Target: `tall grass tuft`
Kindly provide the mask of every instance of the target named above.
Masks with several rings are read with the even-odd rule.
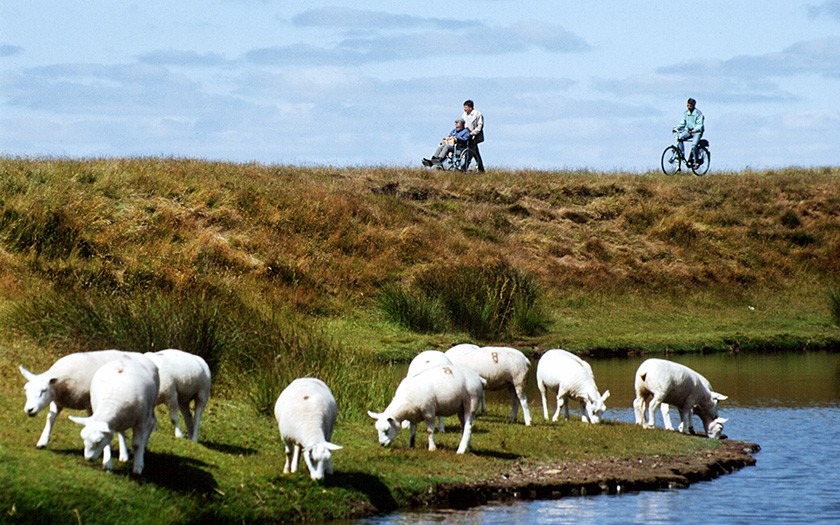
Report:
[[[840,286],[836,286],[829,289],[828,293],[828,297],[829,307],[832,318],[835,325],[840,326]]]
[[[409,290],[392,284],[384,286],[378,297],[379,306],[389,319],[411,330],[421,333],[432,333],[444,331],[448,325],[448,321],[445,310],[441,301],[422,292]]]
[[[464,264],[426,270],[417,279],[414,286],[430,300],[438,301],[442,304],[452,325],[481,340],[490,340],[510,336],[513,332],[531,336],[544,329],[549,321],[539,304],[540,290],[534,278],[516,269],[507,262],[498,262],[485,266],[474,266]]]

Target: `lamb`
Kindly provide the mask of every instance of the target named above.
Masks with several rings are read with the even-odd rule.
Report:
[[[546,352],[540,359],[537,366],[537,383],[542,399],[544,418],[548,420],[548,405],[546,395],[546,389],[557,390],[557,408],[551,420],[555,423],[558,419],[561,407],[565,407],[565,417],[567,421],[570,416],[569,402],[573,399],[579,400],[581,412],[582,421],[597,424],[606,408],[604,401],[611,395],[608,389],[603,395],[599,394],[590,365],[576,355],[561,349],[553,349]]]
[[[186,428],[186,437],[197,443],[201,416],[210,396],[211,384],[211,374],[208,366],[204,359],[199,356],[175,349],[167,349],[154,353],[150,352],[143,354],[155,363],[159,371],[160,381],[160,391],[156,404],[163,404],[169,409],[169,416],[174,428],[175,436],[179,438],[184,436],[179,426],[178,417],[178,410],[182,414]],[[190,411],[190,405],[194,401],[194,416]]]
[[[128,429],[132,429],[132,449],[134,456],[133,473],[139,475],[143,471],[145,450],[150,436],[156,425],[155,408],[160,386],[158,370],[152,361],[140,354],[126,354],[120,359],[108,362],[98,369],[91,380],[90,391],[90,400],[93,411],[92,415],[87,417],[70,416],[71,420],[83,426],[80,434],[84,443],[84,456],[86,460],[91,461],[103,456],[103,468],[110,471],[112,467],[110,445],[115,433],[122,435]]]
[[[407,371],[406,376],[411,377],[427,369],[435,366],[452,364],[443,352],[436,350],[426,350],[421,352],[412,359]],[[444,417],[440,416],[438,423],[438,432],[445,433]],[[407,421],[403,421],[403,428],[408,428],[411,424]]]
[[[28,416],[33,417],[46,407],[50,407],[42,434],[36,444],[36,448],[44,448],[48,445],[52,428],[59,413],[65,408],[87,411],[89,416],[92,412],[90,393],[90,386],[93,375],[103,365],[128,354],[118,350],[102,350],[97,351],[73,353],[60,358],[46,371],[39,374],[32,373],[22,366],[18,368],[27,381],[24,387],[26,398],[24,410]],[[128,454],[123,436],[119,435],[121,461],[128,461]]]
[[[635,387],[636,397],[633,403],[636,421],[647,429],[655,426],[655,411],[661,404],[666,429],[672,430],[668,411],[664,404],[672,405],[679,410],[681,421],[680,430],[685,433],[692,433],[691,415],[693,410],[701,419],[707,436],[711,438],[720,438],[726,418],[718,418],[717,402],[727,399],[727,396],[714,392],[707,379],[695,371],[681,364],[659,359],[648,359],[639,366],[635,378]],[[646,407],[648,412],[648,421],[644,421]]]
[[[282,391],[275,404],[275,415],[281,436],[285,446],[285,457],[284,474],[297,472],[301,449],[312,480],[317,481],[323,479],[325,473],[333,474],[331,452],[344,448],[330,442],[338,413],[336,402],[328,386],[321,380],[314,378],[298,378],[293,381]]]
[[[400,429],[400,422],[407,420],[410,425],[410,436],[409,447],[414,448],[417,423],[423,420],[426,424],[428,435],[428,447],[431,452],[437,449],[434,441],[435,417],[457,414],[462,424],[462,437],[456,453],[463,454],[468,450],[473,426],[482,399],[485,382],[478,374],[468,369],[454,365],[439,365],[402,380],[397,389],[393,399],[386,409],[380,413],[369,411],[369,415],[376,420],[375,427],[378,433],[379,441],[382,446],[391,446]]]
[[[447,350],[445,354],[453,364],[472,369],[487,381],[486,390],[497,390],[507,387],[511,396],[511,413],[509,417],[511,422],[515,422],[518,414],[517,400],[523,411],[525,425],[530,427],[531,421],[526,392],[526,384],[530,363],[527,357],[520,351],[510,347],[480,347],[470,344],[459,344]]]

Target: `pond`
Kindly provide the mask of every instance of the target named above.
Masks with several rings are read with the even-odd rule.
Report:
[[[670,359],[691,367],[705,375],[717,391],[730,396],[720,407],[720,416],[730,418],[723,431],[730,439],[758,443],[763,448],[756,454],[757,464],[710,481],[693,484],[690,488],[646,492],[488,505],[464,511],[405,512],[358,521],[359,524],[382,525],[413,524],[514,523],[542,524],[589,523],[617,524],[638,523],[706,522],[742,524],[840,523],[840,469],[837,465],[840,455],[840,353],[801,353],[803,354],[675,356]],[[599,389],[611,391],[605,419],[632,423],[633,376],[642,358],[590,360]],[[532,415],[537,423],[542,421],[541,401],[532,376],[529,398]],[[506,398],[494,395],[493,402],[507,404]],[[676,411],[671,412],[676,424]]]

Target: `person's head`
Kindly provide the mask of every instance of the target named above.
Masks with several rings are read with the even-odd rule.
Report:
[[[464,111],[468,114],[470,114],[474,108],[474,104],[473,101],[468,99],[463,103],[464,109]]]
[[[463,129],[465,126],[465,120],[461,118],[459,118],[455,120],[455,127],[458,131],[459,130]]]
[[[687,107],[689,111],[693,111],[696,105],[696,103],[695,99],[691,98],[690,97],[687,101]]]

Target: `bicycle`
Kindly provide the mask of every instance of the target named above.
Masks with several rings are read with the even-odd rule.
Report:
[[[687,161],[684,156],[675,145],[668,146],[663,152],[661,159],[661,168],[666,175],[673,175],[681,170],[681,164],[685,163],[687,167],[690,167],[693,173],[698,176],[702,176],[706,174],[710,168],[711,156],[708,139],[701,139],[698,144],[696,151],[697,159],[695,160],[690,153],[690,157]]]

